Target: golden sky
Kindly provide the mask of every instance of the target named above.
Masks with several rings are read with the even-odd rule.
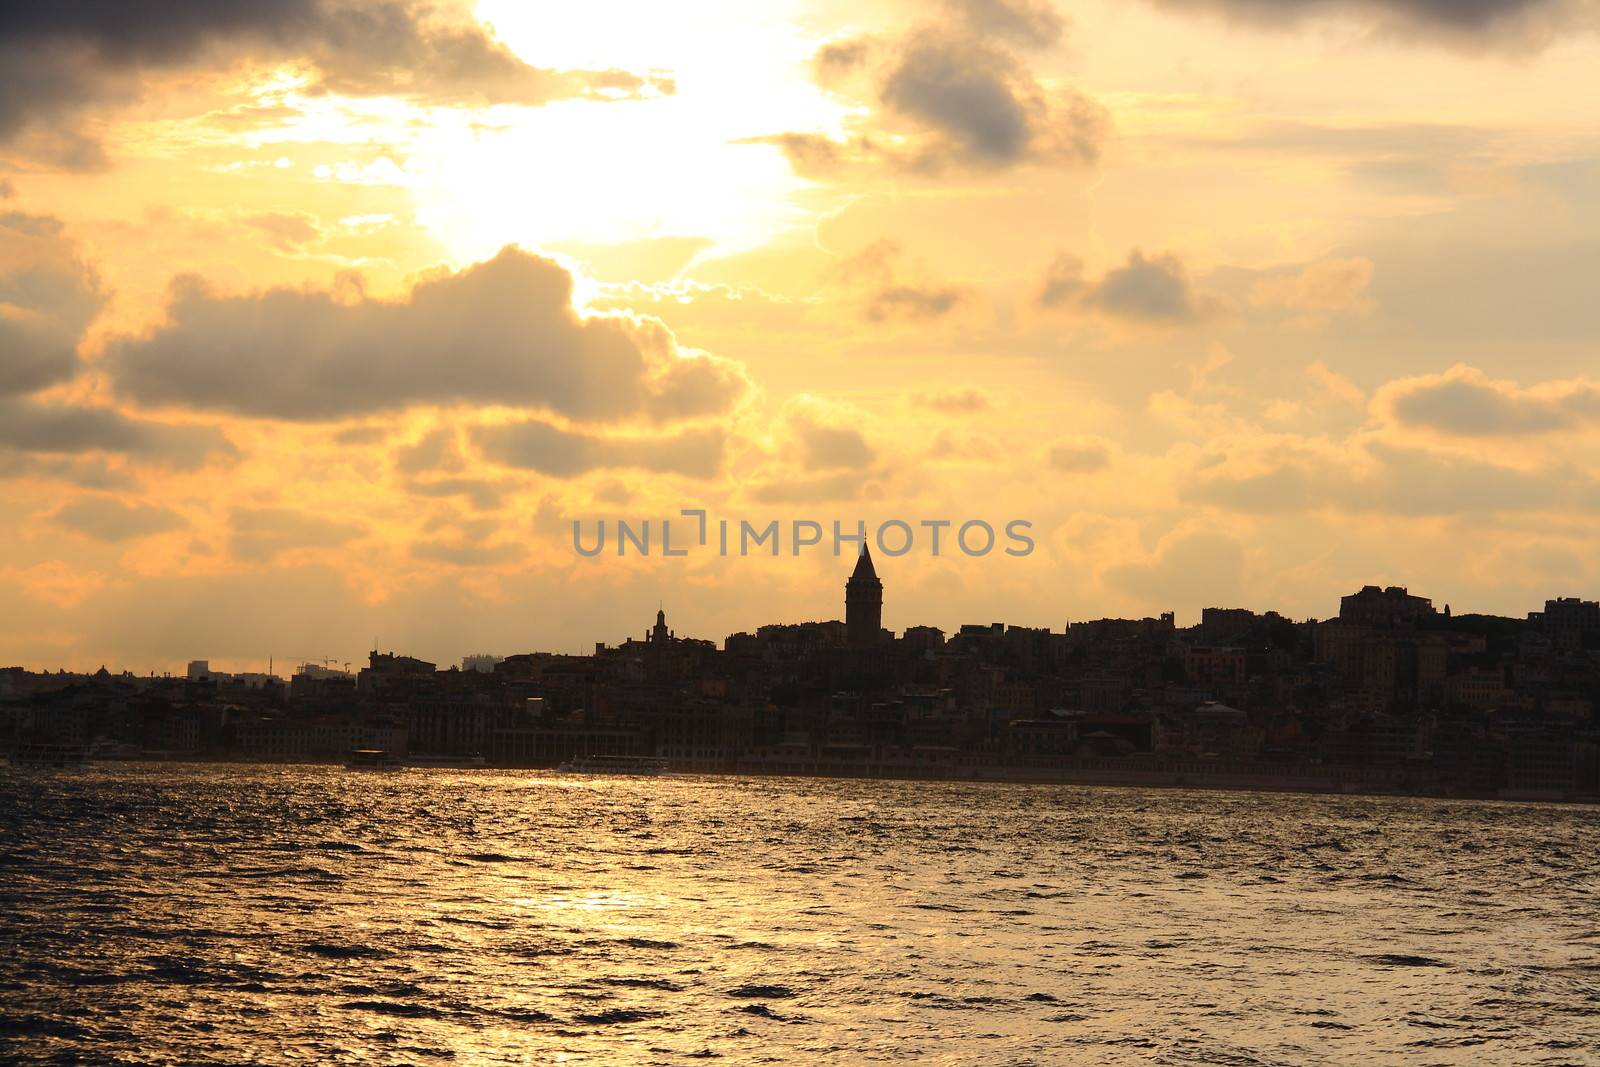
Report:
[[[1031,520],[1034,554],[880,558],[887,627],[1001,621],[1059,629],[1068,620],[1236,605],[1320,618],[1362,583],[1400,583],[1459,610],[1523,614],[1553,595],[1595,595],[1600,442],[1600,8],[1589,0],[1000,0],[537,5],[507,0],[460,6],[393,0],[222,0],[157,6],[85,3],[0,14],[0,664],[169,670],[203,657],[221,669],[360,657],[372,642],[448,663],[471,651],[581,650],[642,632],[661,602],[678,633],[715,639],[768,622],[840,617],[849,561],[821,552],[775,558],[578,558],[572,520],[655,519],[697,507],[729,520]]]

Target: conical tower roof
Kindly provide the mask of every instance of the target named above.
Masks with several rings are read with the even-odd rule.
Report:
[[[863,543],[862,551],[858,557],[858,561],[850,579],[861,579],[878,580],[870,554],[870,549]]]

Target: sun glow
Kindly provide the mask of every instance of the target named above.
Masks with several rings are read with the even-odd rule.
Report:
[[[747,140],[785,130],[838,127],[840,109],[796,71],[809,61],[817,41],[764,6],[758,13],[732,4],[715,13],[647,5],[621,12],[599,5],[566,10],[560,19],[521,4],[485,4],[479,12],[527,63],[554,68],[618,69],[667,77],[675,89],[670,95],[618,102],[566,101],[535,108],[507,107],[429,127],[416,146],[412,167],[420,221],[462,259],[481,258],[511,239],[533,247],[560,242],[612,244],[672,237],[703,238],[721,252],[747,249],[811,217],[795,201],[810,184],[794,175],[775,147]],[[744,42],[738,50],[725,46],[731,36]],[[737,35],[729,32],[729,18],[742,23]]]
[[[413,159],[419,222],[437,235],[456,255],[468,260],[484,258],[509,240],[533,247],[557,242],[622,243],[666,237],[701,237],[723,248],[747,248],[802,219],[790,198],[801,186],[771,146],[730,143],[690,100],[680,97],[606,105],[575,101],[488,115],[479,123],[432,130]]]

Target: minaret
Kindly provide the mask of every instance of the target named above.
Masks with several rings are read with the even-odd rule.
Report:
[[[864,542],[856,567],[846,584],[846,620],[847,638],[850,644],[863,646],[878,643],[881,631],[882,583],[875,571],[869,552]]]

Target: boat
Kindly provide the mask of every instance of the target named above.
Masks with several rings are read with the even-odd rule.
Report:
[[[9,761],[12,767],[31,769],[62,769],[81,768],[89,765],[89,753],[82,745],[55,743],[23,743],[16,746],[9,755]]]
[[[404,763],[398,755],[383,749],[353,749],[347,755],[343,765],[348,769],[361,770],[395,770],[404,768]]]
[[[645,756],[609,755],[578,755],[557,766],[558,773],[571,774],[606,774],[659,775],[668,773],[668,764],[664,758]]]
[[[482,768],[488,766],[485,757],[477,753],[468,754],[419,754],[408,757],[406,765],[416,768],[448,768],[465,769]]]

